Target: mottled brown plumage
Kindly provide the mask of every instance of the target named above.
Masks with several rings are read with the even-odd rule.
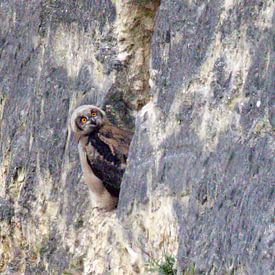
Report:
[[[102,180],[103,184],[108,191],[114,196],[118,197],[121,183],[123,175],[125,171],[129,148],[132,136],[132,133],[128,131],[120,129],[116,127],[106,120],[103,125],[96,131],[90,134],[88,139],[87,154],[89,164],[93,171],[96,176]]]
[[[126,167],[126,163],[128,155],[129,147],[133,134],[132,132],[121,129],[113,125],[107,118],[104,112],[100,109],[92,105],[85,105],[77,108],[74,112],[71,119],[71,127],[74,132],[79,143],[79,153],[85,182],[89,185],[91,190],[96,196],[96,200],[98,201],[102,198],[101,202],[102,208],[109,209],[113,208],[117,201],[119,194],[121,181]]]

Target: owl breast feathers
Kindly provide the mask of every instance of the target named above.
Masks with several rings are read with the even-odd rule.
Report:
[[[78,144],[81,165],[83,172],[84,179],[87,184],[95,196],[95,200],[101,205],[100,207],[107,209],[111,209],[116,205],[119,194],[122,178],[125,171],[129,148],[133,134],[132,132],[119,128],[112,124],[107,118],[104,111],[97,107],[92,105],[84,105],[77,108],[73,113],[71,117],[71,129],[75,134]]]

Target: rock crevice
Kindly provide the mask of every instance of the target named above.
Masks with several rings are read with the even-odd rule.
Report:
[[[197,272],[220,274],[231,272],[254,274],[270,274],[273,270],[273,252],[274,230],[272,200],[274,176],[274,110],[272,92],[274,77],[274,4],[272,0],[262,1],[200,1],[86,0],[76,1],[48,0],[12,2],[3,0],[0,5],[0,237],[0,271],[6,274],[105,274],[146,274],[147,263],[159,261],[165,254],[175,257],[178,273],[193,265]],[[76,145],[68,125],[69,114],[78,106],[85,103],[98,105],[105,109],[110,120],[123,128],[135,130],[117,210],[111,213],[103,213],[90,208],[87,186],[83,184]]]

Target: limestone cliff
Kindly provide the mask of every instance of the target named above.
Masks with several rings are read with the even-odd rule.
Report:
[[[161,259],[166,254],[176,258],[175,270],[180,274],[192,264],[199,274],[271,274],[274,269],[274,129],[275,125],[274,104],[274,0],[245,0],[241,1],[225,0],[212,1],[192,0],[149,1],[141,0],[83,0],[79,1],[47,0],[14,1],[2,0],[0,4],[0,236],[0,273],[10,274],[148,274],[147,263]],[[87,186],[82,182],[77,147],[68,125],[69,115],[74,108],[84,103],[104,106],[110,119],[122,127],[135,130],[117,211],[107,213],[90,208]]]

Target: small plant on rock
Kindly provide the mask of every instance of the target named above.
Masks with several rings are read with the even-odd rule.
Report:
[[[156,273],[160,275],[176,275],[177,273],[176,264],[176,260],[174,256],[165,254],[163,258],[160,260],[156,260],[151,258],[149,261],[146,265],[146,270],[149,272]],[[185,269],[179,274],[186,275],[195,275],[196,273],[195,266],[192,262],[185,267]]]
[[[175,266],[176,260],[174,256],[170,255],[164,255],[163,259],[158,261],[153,259],[149,259],[151,260],[146,264],[147,267],[147,271],[157,273],[161,275],[172,275],[176,274],[176,270]]]

